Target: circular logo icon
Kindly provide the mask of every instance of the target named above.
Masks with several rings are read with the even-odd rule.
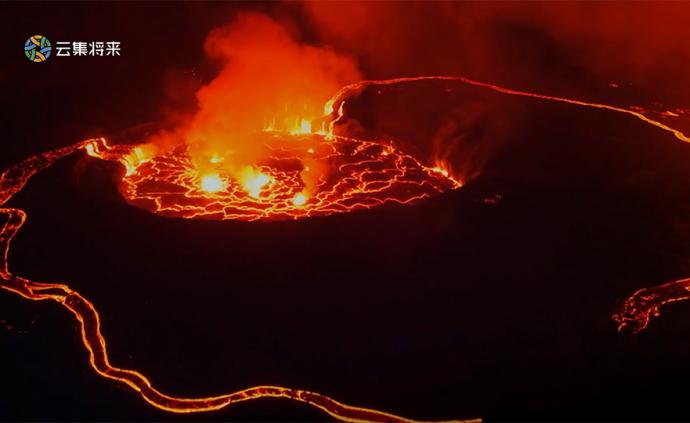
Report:
[[[25,56],[32,62],[44,62],[50,57],[52,50],[50,41],[44,35],[34,35],[26,40],[24,47]]]

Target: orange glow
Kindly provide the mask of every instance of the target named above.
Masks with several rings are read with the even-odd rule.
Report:
[[[473,80],[462,76],[422,76],[420,77],[407,77],[384,80],[370,80],[362,81],[345,86],[329,100],[327,104],[338,105],[338,111],[330,125],[332,129],[335,123],[343,117],[343,104],[349,96],[360,91],[369,86],[389,85],[417,81],[456,81],[479,87],[486,88],[500,93],[563,103],[580,106],[613,111],[629,115],[671,133],[678,139],[684,142],[690,142],[690,136],[661,122],[646,116],[644,110],[636,110],[604,104],[577,100],[510,89],[492,84]]]
[[[272,178],[250,166],[245,166],[238,176],[238,180],[244,190],[252,197],[259,198],[262,190],[268,183],[272,181]]]
[[[224,182],[221,190],[213,189],[213,196],[201,185],[195,175],[199,172],[185,149],[178,149],[155,158],[139,166],[133,174],[124,175],[121,191],[127,201],[155,213],[176,217],[221,219],[264,220],[296,219],[366,209],[389,203],[410,204],[462,185],[459,181],[425,166],[414,158],[386,145],[335,136],[329,141],[322,135],[293,135],[282,132],[266,135],[265,142],[270,154],[262,164],[243,167],[234,173],[221,167],[208,174]],[[326,178],[321,169],[326,166],[334,168]],[[112,153],[103,159],[119,161]],[[219,183],[212,181],[211,187],[216,188]]]
[[[72,152],[82,149],[91,157],[122,163],[127,172],[122,179],[121,191],[126,200],[134,204],[140,199],[155,205],[151,212],[189,218],[206,217],[251,220],[274,218],[297,218],[371,208],[389,201],[406,204],[462,185],[449,176],[447,168],[439,164],[429,167],[388,145],[336,136],[310,135],[293,136],[271,152],[273,166],[265,164],[250,167],[254,179],[263,174],[253,186],[263,190],[269,185],[276,185],[255,201],[247,203],[247,195],[236,181],[228,180],[227,190],[213,197],[225,206],[221,212],[211,212],[205,202],[209,200],[198,183],[198,171],[186,148],[164,152],[148,146],[109,146],[104,139],[90,140],[35,156],[5,170],[0,176],[0,207],[22,190],[30,177]],[[158,391],[147,377],[134,370],[120,368],[111,364],[106,343],[100,328],[100,317],[93,304],[79,293],[62,284],[37,282],[14,275],[9,271],[8,260],[11,242],[26,220],[26,212],[13,208],[0,208],[3,225],[0,229],[0,287],[27,299],[55,301],[73,314],[79,325],[82,342],[88,352],[90,365],[99,375],[128,387],[154,407],[176,413],[189,413],[217,410],[242,401],[269,397],[290,399],[314,406],[338,420],[348,422],[414,422],[409,419],[380,411],[347,405],[318,393],[276,386],[257,386],[222,395],[196,398],[174,397]],[[343,103],[350,92],[371,84],[393,84],[422,79],[454,80],[506,94],[534,98],[624,113],[670,133],[680,140],[690,142],[689,136],[639,112],[612,106],[513,90],[460,77],[435,77],[403,78],[384,81],[365,81],[342,88],[328,104],[339,106],[334,121],[342,117]],[[637,321],[644,327],[662,304],[690,298],[690,280],[682,280],[647,290],[638,291],[627,301],[623,311],[615,316],[621,323]],[[306,181],[300,176],[306,168],[318,167],[323,159],[339,159],[335,181],[322,181],[312,186],[316,193],[308,197],[303,191]],[[146,182],[165,182],[184,188],[183,192],[145,191]],[[308,148],[314,149],[308,156],[314,161],[302,169],[281,168],[281,162],[304,158]],[[225,177],[220,169],[213,177],[219,180]],[[405,195],[395,190],[403,182]],[[184,197],[186,202],[176,202],[175,194]],[[382,170],[372,171],[373,165]]]
[[[156,147],[153,145],[148,144],[135,147],[129,155],[124,159],[128,164],[127,168],[127,172],[130,173],[138,166],[154,157],[156,153]]]
[[[639,332],[647,327],[651,319],[660,315],[660,308],[667,304],[680,301],[690,300],[690,277],[649,288],[640,289],[632,294],[624,303],[620,310],[613,315],[613,319],[619,323],[619,331],[628,328],[635,332]]]
[[[332,114],[334,110],[333,109],[334,99],[330,99],[325,103],[324,107],[324,111],[323,109],[324,116],[327,116]]]
[[[449,175],[449,171],[442,165],[438,165],[432,168],[433,171],[441,174],[444,176],[448,177]]]
[[[63,284],[38,282],[13,275],[9,270],[8,260],[11,241],[25,222],[26,212],[12,208],[0,208],[0,264],[0,288],[30,300],[37,301],[50,300],[62,305],[73,314],[79,326],[82,342],[88,353],[90,366],[101,376],[124,385],[140,395],[146,402],[161,410],[177,413],[192,413],[218,410],[240,402],[262,398],[282,398],[305,403],[321,410],[339,421],[356,423],[371,422],[415,422],[415,420],[376,410],[344,404],[319,393],[277,386],[264,385],[256,386],[222,395],[196,398],[178,397],[167,395],[155,389],[146,376],[134,370],[119,368],[110,363],[106,341],[101,332],[101,318],[93,304],[79,293]],[[103,138],[86,141],[32,157],[0,173],[0,206],[8,201],[23,188],[30,177],[53,164],[56,160],[83,148],[90,156],[120,161],[126,167],[128,162],[122,159],[131,156],[133,148],[126,146],[108,146]],[[468,422],[480,422],[476,419]]]
[[[321,130],[315,131],[312,128],[312,121],[307,118],[288,118],[282,119],[282,122],[274,118],[262,127],[264,132],[285,132],[294,135],[317,133]]]
[[[231,23],[211,31],[204,43],[204,52],[220,66],[216,76],[196,91],[197,111],[181,119],[175,128],[152,135],[149,141],[167,152],[175,149],[184,150],[199,172],[218,171],[240,184],[251,197],[258,198],[270,182],[265,175],[248,175],[246,169],[254,169],[271,154],[264,147],[265,133],[304,135],[324,133],[323,126],[311,123],[322,116],[323,105],[330,95],[344,84],[359,79],[360,75],[353,60],[328,48],[302,44],[292,30],[279,21],[258,13],[239,13]],[[326,176],[331,169],[323,165],[319,170]],[[135,168],[139,161],[130,164]]]
[[[312,132],[311,123],[309,120],[305,119],[300,119],[298,123],[295,128],[290,131],[291,134],[308,134]]]
[[[123,162],[128,170],[123,182],[122,193],[130,203],[141,206],[153,212],[176,217],[253,220],[292,219],[365,209],[388,203],[410,204],[446,190],[462,186],[462,182],[454,178],[447,163],[440,162],[427,166],[391,146],[333,135],[306,134],[298,135],[279,131],[264,132],[262,162],[244,166],[237,171],[224,165],[213,171],[228,184],[210,201],[205,191],[189,184],[197,170],[190,151],[183,147],[140,163],[134,172],[130,161],[112,153],[100,155],[101,158]],[[373,85],[390,85],[422,80],[455,81],[492,90],[501,93],[614,111],[627,114],[671,133],[679,139],[690,143],[690,138],[683,133],[645,115],[643,111],[633,110],[607,105],[519,91],[471,80],[464,77],[442,76],[425,76],[376,81],[363,81],[343,87],[327,103],[326,109],[338,111],[329,117],[331,129],[343,116],[343,105],[349,96]],[[302,171],[286,171],[280,167],[294,161],[302,162]],[[157,186],[178,187],[171,191],[163,190]],[[222,209],[216,208],[219,198],[223,205]],[[246,194],[256,201],[248,203]],[[372,172],[373,166],[381,169]]]

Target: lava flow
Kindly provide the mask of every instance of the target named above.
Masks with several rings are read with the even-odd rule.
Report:
[[[127,153],[121,148],[112,148],[102,143],[103,148],[88,148],[89,154],[101,158],[120,161],[128,168],[122,182],[121,191],[128,202],[159,214],[172,217],[247,220],[293,219],[365,209],[391,202],[407,204],[461,186],[460,182],[453,178],[441,167],[427,167],[411,156],[404,154],[390,145],[320,134],[290,134],[266,131],[266,157],[261,163],[246,167],[236,177],[217,165],[223,162],[213,156],[204,170],[196,169],[184,146],[163,155],[141,159],[141,147]],[[304,181],[315,180],[312,186],[306,185]],[[321,172],[321,168],[328,168],[330,172]]]
[[[639,332],[647,327],[652,317],[657,317],[661,314],[659,310],[661,306],[671,303],[690,299],[690,278],[686,278],[653,287],[640,289],[631,295],[624,303],[620,311],[616,313],[613,317],[619,324],[619,330],[629,328],[635,332]]]
[[[63,284],[32,281],[12,274],[9,269],[8,260],[11,242],[27,218],[25,211],[12,208],[0,208],[0,215],[5,219],[0,234],[0,287],[30,300],[52,300],[64,306],[74,315],[80,325],[82,341],[89,353],[90,364],[98,374],[126,385],[140,394],[145,401],[160,409],[177,413],[187,413],[217,410],[238,402],[261,398],[284,398],[306,403],[324,411],[338,420],[349,422],[415,422],[413,420],[380,411],[347,405],[315,392],[275,386],[257,386],[224,395],[201,398],[183,398],[166,395],[156,390],[145,376],[133,370],[119,368],[111,365],[107,352],[106,341],[100,330],[100,317],[93,304],[77,292]],[[108,147],[102,138],[87,141],[32,157],[4,171],[0,176],[0,205],[4,204],[23,188],[30,177],[49,166],[59,159],[75,151],[83,149],[92,155],[100,151],[105,158],[122,157],[125,147]]]
[[[231,176],[213,168],[224,159],[212,155],[202,173],[183,149],[157,155],[151,154],[148,146],[108,146],[104,139],[90,140],[32,157],[4,171],[0,176],[0,205],[4,205],[23,188],[30,177],[72,152],[83,149],[91,156],[122,163],[126,170],[120,190],[129,202],[163,215],[191,218],[204,217],[248,220],[309,217],[372,207],[389,201],[408,203],[461,185],[441,167],[429,167],[389,145],[324,134],[293,134],[270,131],[265,134],[265,147],[270,150],[264,161]],[[34,281],[10,273],[8,262],[11,241],[26,220],[26,212],[15,208],[0,208],[0,214],[5,219],[0,234],[0,287],[31,300],[52,300],[67,308],[79,322],[82,341],[89,353],[91,367],[100,375],[128,386],[154,407],[171,412],[186,413],[215,410],[243,401],[267,397],[285,398],[309,404],[342,421],[363,422],[414,421],[380,411],[346,405],[318,393],[276,386],[258,386],[219,396],[196,398],[173,397],[159,392],[144,375],[135,371],[116,367],[110,363],[105,339],[100,331],[100,317],[92,303],[67,285]],[[687,136],[639,112],[612,106],[512,90],[459,77],[421,77],[379,81],[367,81],[345,87],[329,103],[331,111],[336,111],[335,122],[342,117],[343,104],[349,94],[370,85],[399,83],[429,79],[453,80],[493,90],[501,93],[615,111],[630,115],[671,133],[683,141],[690,141]],[[688,298],[688,279],[650,291],[640,291],[628,301],[623,319],[647,322],[649,313],[654,312],[665,302]],[[304,176],[304,172],[327,163],[335,169],[313,180]]]
[[[313,133],[311,122],[297,119],[296,126],[286,131],[264,130],[262,162],[244,168],[239,172],[228,172],[224,165],[224,157],[216,153],[210,154],[202,167],[195,164],[189,154],[187,145],[183,144],[164,154],[157,155],[154,149],[138,146],[129,151],[117,149],[115,154],[106,144],[104,150],[88,149],[92,156],[122,162],[127,170],[120,189],[128,202],[158,214],[173,217],[248,220],[293,219],[366,209],[386,203],[409,203],[462,186],[462,182],[450,175],[444,163],[427,165],[389,145],[334,135],[335,125],[343,118],[343,107],[347,98],[372,85],[387,85],[426,80],[454,81],[491,89],[502,93],[615,111],[628,114],[674,134],[680,140],[690,143],[690,137],[638,111],[618,107],[508,89],[462,77],[442,76],[430,76],[364,81],[345,86],[325,104],[326,116],[321,119],[323,125],[330,120],[328,127]]]

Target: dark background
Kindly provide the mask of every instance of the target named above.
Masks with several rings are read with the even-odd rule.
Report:
[[[683,382],[689,379],[690,307],[680,304],[666,307],[649,329],[637,335],[618,332],[609,315],[626,296],[639,288],[690,275],[689,148],[667,133],[621,114],[553,103],[486,94],[499,104],[494,113],[520,122],[486,163],[481,174],[465,187],[411,207],[384,207],[370,211],[290,222],[258,223],[168,220],[125,205],[116,189],[117,167],[74,155],[35,177],[8,205],[26,210],[30,219],[15,240],[10,262],[13,273],[34,279],[65,282],[94,302],[101,315],[113,365],[140,370],[164,393],[193,396],[215,395],[259,384],[275,384],[318,391],[345,403],[374,408],[417,419],[482,418],[489,420],[688,420]],[[127,129],[159,118],[169,75],[212,75],[200,49],[208,29],[227,21],[237,8],[287,13],[294,7],[268,4],[104,3],[14,4],[2,5],[1,68],[3,146],[0,163],[4,167],[30,155],[96,135],[116,138]],[[327,416],[304,405],[264,399],[198,415],[173,415],[153,409],[130,390],[98,377],[89,366],[73,317],[57,304],[30,302],[0,291],[0,420],[324,420]],[[122,41],[123,57],[53,58],[39,65],[23,58],[22,43],[32,33],[42,33],[54,41]],[[438,101],[439,85],[416,86],[419,105]],[[591,96],[607,96],[603,82]],[[475,89],[459,88],[460,95],[474,95]],[[483,200],[500,194],[497,205]],[[652,99],[636,97],[636,102],[651,103]]]

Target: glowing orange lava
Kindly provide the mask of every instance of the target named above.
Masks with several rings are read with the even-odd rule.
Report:
[[[652,118],[644,113],[651,114],[643,109],[636,110],[604,104],[583,101],[510,89],[488,83],[477,81],[461,76],[424,76],[420,77],[408,77],[383,80],[369,80],[361,81],[345,86],[332,98],[326,103],[326,111],[328,115],[336,109],[338,117],[331,122],[331,129],[343,115],[343,105],[347,98],[369,86],[390,85],[407,82],[424,81],[458,81],[474,86],[486,88],[505,94],[558,102],[593,108],[609,110],[630,115],[647,123],[669,132],[682,141],[690,143],[690,137],[682,132]]]
[[[148,160],[128,172],[123,179],[121,190],[128,202],[156,213],[174,217],[253,220],[292,219],[365,209],[386,203],[410,203],[460,186],[460,183],[439,167],[431,168],[387,145],[338,137],[326,137],[317,134],[297,135],[274,133],[267,135],[267,148],[271,151],[264,163],[242,169],[236,176],[224,174],[222,169],[200,175],[183,148]],[[104,144],[99,149],[89,149],[89,154],[101,158],[128,163],[129,153],[116,151]],[[319,176],[318,182],[310,189],[303,183],[303,175],[319,165],[328,166],[332,171]]]
[[[1,227],[0,232],[0,287],[30,300],[52,300],[62,305],[72,313],[79,323],[83,343],[89,353],[90,364],[98,374],[109,379],[122,383],[140,394],[145,401],[162,410],[178,413],[189,413],[216,410],[243,401],[269,397],[289,399],[306,403],[322,410],[338,420],[349,422],[416,422],[413,420],[376,410],[347,405],[315,392],[276,386],[257,386],[223,395],[198,398],[185,398],[166,395],[155,389],[147,378],[138,372],[113,366],[108,357],[106,342],[100,330],[100,317],[93,304],[77,292],[62,284],[37,282],[13,275],[9,270],[8,259],[11,241],[26,220],[26,212],[11,208],[0,208]],[[4,171],[0,176],[0,205],[4,204],[23,188],[29,178],[62,157],[83,148],[90,154],[98,154],[109,159],[122,158],[129,148],[123,147],[107,147],[104,139],[94,139],[32,157]],[[217,188],[216,182],[208,182],[212,188]]]
[[[635,332],[639,332],[647,327],[651,319],[660,315],[659,309],[666,304],[690,299],[690,277],[653,287],[640,289],[627,298],[621,308],[613,317],[619,324],[619,330],[630,329]]]
[[[23,188],[30,177],[72,152],[83,149],[91,156],[122,163],[125,168],[122,191],[126,200],[159,214],[189,218],[200,217],[249,220],[306,217],[368,208],[388,202],[409,203],[460,185],[442,165],[426,166],[391,146],[340,137],[311,134],[296,135],[272,133],[266,145],[272,152],[267,160],[247,170],[247,178],[232,178],[219,172],[199,174],[184,150],[158,155],[152,146],[108,146],[103,139],[90,140],[32,157],[4,171],[0,176],[0,205],[4,205]],[[37,282],[10,273],[8,262],[11,241],[25,222],[26,212],[13,208],[0,208],[3,221],[0,231],[0,287],[28,299],[55,301],[70,311],[79,323],[82,341],[89,354],[90,364],[98,374],[129,387],[154,407],[176,413],[188,413],[215,410],[243,401],[268,397],[284,398],[306,403],[322,410],[340,421],[355,422],[409,422],[413,420],[380,411],[343,404],[318,393],[276,386],[258,386],[219,396],[188,398],[166,395],[155,389],[149,380],[137,371],[115,367],[110,363],[105,339],[100,331],[100,316],[91,302],[64,284]],[[630,115],[671,133],[683,141],[690,142],[687,136],[638,112],[611,106],[516,91],[459,77],[421,77],[381,81],[367,81],[345,87],[328,104],[326,109],[337,114],[335,120],[341,117],[347,94],[373,84],[390,84],[428,79],[454,80],[508,94],[616,111]],[[688,298],[688,279],[650,290],[638,291],[627,303],[621,320],[647,323],[649,314],[666,302]],[[333,162],[335,171],[308,188],[300,174],[310,169],[307,158],[317,165],[323,161]],[[213,164],[222,162],[222,157],[213,156],[208,160]]]

